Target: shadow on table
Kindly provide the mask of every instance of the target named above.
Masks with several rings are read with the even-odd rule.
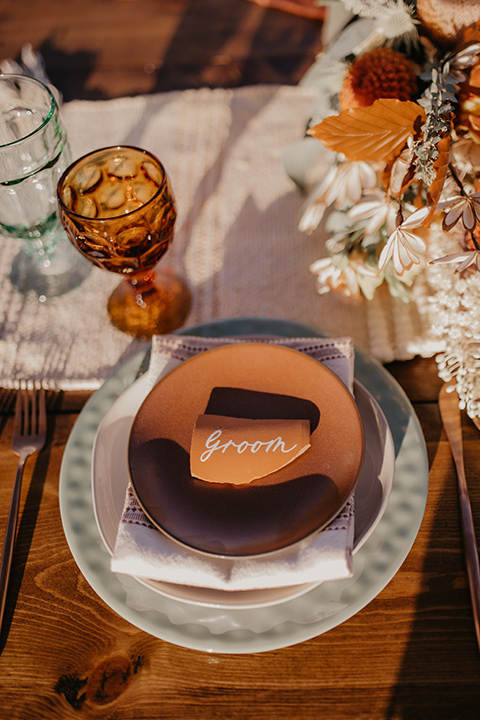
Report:
[[[2,628],[0,636],[0,655],[7,640],[16,608],[18,597],[24,576],[29,553],[36,526],[44,489],[52,446],[53,427],[48,426],[47,444],[38,456],[34,456],[27,461],[27,466],[34,463],[33,471],[24,503],[20,505],[17,532],[13,553],[11,570]],[[12,492],[15,476],[14,471],[8,480],[11,484]]]
[[[296,84],[312,63],[318,50],[321,22],[295,16],[277,10],[256,8],[257,13],[254,19],[252,6],[246,2],[229,2],[226,15],[224,0],[206,3],[201,0],[191,0],[182,17],[163,60],[162,66],[157,72],[153,92],[204,86],[217,87],[232,87],[263,83]],[[250,34],[250,48],[245,47]],[[256,23],[256,28],[252,34],[251,28]]]
[[[38,49],[45,63],[47,74],[51,82],[60,92],[65,102],[78,98],[94,100],[106,99],[106,94],[97,89],[87,88],[90,76],[95,68],[97,58],[95,52],[81,51],[69,53],[57,48],[50,38],[41,44]]]
[[[165,38],[159,39],[158,49],[148,44],[148,34],[138,67],[132,65],[127,52],[123,61],[126,72],[144,81],[145,73],[152,74],[148,93],[204,87],[234,87],[263,83],[297,84],[313,62],[321,47],[320,33],[321,21],[296,16],[278,10],[255,7],[243,0],[225,3],[225,0],[190,0],[182,11],[176,10],[180,18],[167,42],[166,50],[161,50],[161,43]],[[88,51],[66,52],[55,45],[55,37],[49,37],[38,48],[45,61],[47,75],[62,94],[65,101],[76,99],[97,100],[115,96],[115,89],[110,93],[92,85],[92,76],[96,70],[104,74],[109,72],[109,68],[98,68],[99,53]],[[144,23],[158,22],[163,14],[159,8],[158,16],[152,19],[146,14]],[[129,28],[119,29],[127,43],[129,36]],[[118,64],[112,67],[113,73],[123,69]],[[103,87],[109,87],[106,76]],[[102,50],[108,52],[108,43]],[[137,12],[143,12],[140,4]]]

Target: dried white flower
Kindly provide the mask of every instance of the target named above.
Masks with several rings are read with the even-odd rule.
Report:
[[[300,231],[310,233],[314,231],[321,221],[326,208],[333,204],[341,207],[348,203],[353,204],[359,201],[364,189],[372,189],[376,186],[377,180],[376,172],[371,165],[363,161],[346,161],[339,165],[332,166],[324,178],[311,193],[305,204],[305,208],[299,223]]]
[[[412,8],[401,0],[343,0],[346,9],[361,17],[366,17],[374,19],[379,27],[383,30],[386,38],[392,38],[411,33],[416,31],[415,22]]]
[[[387,41],[400,37],[404,38],[408,44],[416,44],[418,40],[418,35],[416,26],[417,22],[413,16],[413,8],[401,0],[342,0],[347,10],[361,17],[373,19],[375,23],[374,31],[361,45],[354,49],[356,55],[374,46],[378,46]]]
[[[392,201],[384,192],[377,190],[364,197],[363,201],[354,206],[348,213],[348,218],[353,221],[364,220],[368,220],[365,226],[364,233],[368,236],[372,235],[380,229],[385,223],[390,234],[395,231],[396,225],[396,217],[398,210],[398,205],[394,205]]]
[[[353,204],[359,201],[362,195],[363,189],[373,189],[377,183],[377,176],[373,167],[368,163],[364,161],[346,161],[337,166],[337,173],[326,194],[326,202],[329,204],[335,203],[338,207],[342,207],[347,203]]]
[[[480,145],[476,143],[470,138],[465,136],[452,143],[451,150],[455,163],[457,173],[464,175],[468,173],[472,173],[476,174],[480,172]]]
[[[456,195],[438,203],[437,208],[441,210],[449,209],[445,215],[443,221],[443,228],[447,232],[461,219],[466,230],[470,231],[474,229],[477,221],[480,221],[480,193],[476,193],[469,195]]]
[[[317,276],[317,290],[320,295],[330,292],[332,290],[340,291],[348,297],[353,297],[358,298],[360,294],[360,290],[356,274],[350,264],[343,268],[337,267],[334,263],[332,257],[319,259],[310,266],[310,271]]]
[[[369,301],[373,298],[376,289],[384,281],[382,275],[368,268],[359,256],[353,255],[343,267],[336,263],[334,258],[329,257],[318,260],[310,266],[310,271],[317,276],[317,290],[320,295],[333,291],[340,292],[347,297],[359,299],[362,292]]]
[[[390,259],[392,258],[395,271],[400,277],[406,271],[410,270],[413,264],[420,264],[420,256],[424,254],[426,249],[426,245],[423,239],[418,235],[410,231],[414,228],[420,227],[424,222],[430,212],[430,207],[423,207],[416,211],[400,224],[397,228],[390,236],[386,244],[381,253],[379,260],[379,271],[383,270]]]

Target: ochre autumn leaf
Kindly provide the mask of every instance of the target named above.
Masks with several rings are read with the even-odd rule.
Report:
[[[307,132],[321,141],[328,149],[344,154],[348,160],[358,161],[362,160],[378,162],[387,162],[399,155],[409,136],[414,134],[416,122],[420,118],[426,120],[425,110],[415,102],[392,99],[378,99],[371,106],[360,108],[348,108],[336,116],[329,116]]]

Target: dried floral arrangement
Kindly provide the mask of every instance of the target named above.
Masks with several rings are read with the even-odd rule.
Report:
[[[343,59],[335,95],[336,107],[332,113],[308,129],[308,134],[318,139],[331,153],[331,164],[328,171],[308,197],[299,227],[302,231],[313,232],[322,223],[328,234],[326,246],[329,255],[312,264],[311,271],[316,274],[319,293],[335,290],[350,296],[371,299],[379,286],[386,281],[392,295],[408,300],[410,284],[425,266],[430,224],[441,222],[445,234],[455,228],[455,237],[459,239],[458,251],[433,260],[439,263],[450,263],[457,273],[480,271],[480,2],[476,0],[342,0],[346,8],[358,16],[372,20],[373,29],[365,40]]]

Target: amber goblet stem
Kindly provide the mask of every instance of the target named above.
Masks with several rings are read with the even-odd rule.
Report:
[[[132,274],[115,289],[109,299],[107,308],[112,324],[120,330],[140,339],[148,339],[154,334],[161,334],[171,332],[181,326],[188,315],[191,305],[191,292],[184,280],[169,268],[157,268]]]
[[[127,277],[127,281],[131,284],[136,294],[136,300],[138,305],[142,307],[146,305],[143,295],[148,293],[150,290],[154,290],[156,276],[153,268],[149,270],[131,274]]]

